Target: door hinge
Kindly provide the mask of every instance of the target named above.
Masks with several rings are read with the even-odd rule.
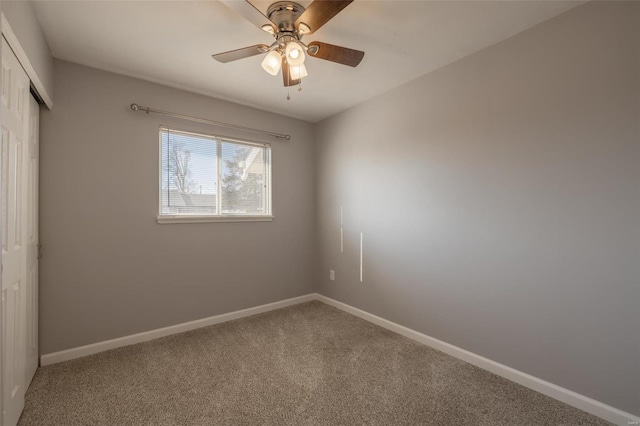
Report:
[[[37,259],[40,260],[43,258],[43,248],[42,244],[38,244],[37,247]]]

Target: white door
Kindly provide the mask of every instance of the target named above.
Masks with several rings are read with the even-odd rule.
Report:
[[[2,176],[1,183],[2,209],[1,213],[3,229],[1,245],[2,249],[2,301],[3,421],[4,426],[12,426],[16,424],[23,408],[25,387],[26,310],[27,244],[26,245],[27,199],[26,195],[28,147],[27,147],[29,112],[29,79],[3,37],[2,44],[1,104],[2,110],[0,164]]]
[[[38,202],[39,138],[39,106],[36,100],[30,95],[28,149],[27,168],[28,184],[26,189],[27,203],[26,225],[27,237],[26,241],[27,247],[27,263],[26,268],[27,276],[25,293],[26,307],[26,340],[25,367],[26,373],[25,382],[25,389],[28,388],[38,366],[38,262],[39,254],[38,231]]]

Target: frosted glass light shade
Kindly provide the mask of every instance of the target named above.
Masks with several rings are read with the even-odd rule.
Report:
[[[303,48],[296,42],[292,41],[287,44],[285,51],[287,61],[289,65],[293,67],[298,66],[303,64],[305,59],[305,54]]]
[[[298,66],[291,66],[290,69],[290,76],[291,80],[296,80],[301,79],[307,76],[307,72],[306,68],[304,64],[302,64]]]
[[[271,51],[264,59],[262,63],[262,67],[265,71],[274,76],[277,75],[281,67],[281,63],[282,59],[280,54],[276,51]]]

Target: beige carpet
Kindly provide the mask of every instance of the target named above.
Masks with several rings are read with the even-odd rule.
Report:
[[[601,425],[607,423],[571,407],[319,302],[311,302],[38,369],[28,393],[20,425],[421,425]]]

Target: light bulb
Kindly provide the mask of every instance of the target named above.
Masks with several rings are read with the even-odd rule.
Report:
[[[302,64],[302,65],[290,67],[290,76],[291,80],[296,80],[301,79],[307,76],[307,72],[306,68],[304,64]]]
[[[300,45],[296,41],[292,41],[287,44],[285,51],[287,61],[290,66],[298,66],[303,64],[305,59],[305,55],[304,51]]]
[[[300,23],[298,27],[298,33],[302,35],[310,33],[311,31],[310,27],[306,24],[304,23]]]
[[[261,28],[262,30],[271,34],[275,34],[275,32],[273,28],[272,24],[265,24],[261,26]]]
[[[265,71],[274,76],[277,75],[280,69],[282,59],[280,54],[276,51],[271,51],[264,59],[262,63],[262,67]]]

